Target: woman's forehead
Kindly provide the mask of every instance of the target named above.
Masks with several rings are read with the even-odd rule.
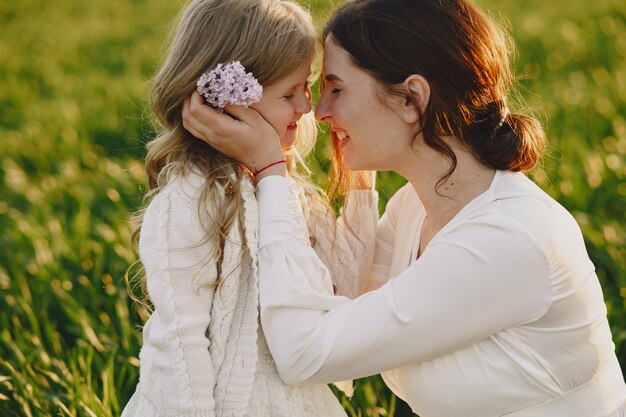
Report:
[[[353,84],[361,84],[366,85],[377,84],[376,80],[367,72],[354,63],[349,53],[339,45],[329,36],[325,43],[323,69],[323,76],[325,81],[330,82],[337,82]]]
[[[349,54],[341,47],[329,36],[325,41],[323,67],[325,75],[331,75],[341,77],[340,73],[357,69],[352,64]]]

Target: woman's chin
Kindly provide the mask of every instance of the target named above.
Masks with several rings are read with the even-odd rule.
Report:
[[[363,170],[363,168],[361,168],[359,163],[352,158],[344,153],[343,158],[343,162],[347,169],[351,171]]]

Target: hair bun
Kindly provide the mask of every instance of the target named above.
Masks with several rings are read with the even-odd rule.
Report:
[[[493,103],[485,107],[484,118],[477,118],[470,128],[464,133],[464,141],[472,147],[483,163],[495,169],[517,171],[527,171],[533,168],[539,159],[544,148],[545,139],[542,127],[537,119],[522,113],[510,113],[507,106]],[[494,111],[497,107],[499,111]]]

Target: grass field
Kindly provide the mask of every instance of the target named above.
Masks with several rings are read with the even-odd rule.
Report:
[[[0,248],[0,416],[118,416],[137,383],[141,321],[126,292],[123,275],[136,257],[130,245],[129,214],[140,206],[146,186],[141,159],[153,132],[146,108],[148,81],[159,61],[169,23],[182,5],[182,0],[50,0],[1,1],[0,6]],[[546,124],[551,148],[541,167],[532,173],[533,178],[577,217],[603,287],[617,351],[623,368],[626,363],[626,3],[620,0],[520,1],[486,0],[479,2],[510,29],[518,45],[516,69],[525,75],[520,82],[520,95]],[[356,396],[344,406],[352,416],[410,416],[410,411],[385,388],[378,376],[359,381]],[[379,174],[382,205],[404,181],[388,173]],[[320,173],[316,178],[322,185],[329,152],[322,137],[311,166]],[[327,1],[315,0],[307,3],[319,22],[333,10]]]

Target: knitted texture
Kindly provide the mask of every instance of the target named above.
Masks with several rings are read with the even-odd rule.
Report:
[[[330,271],[337,294],[353,298],[360,295],[367,281],[373,259],[376,229],[378,217],[377,205],[378,201],[376,193],[368,190],[355,190],[350,193],[346,204],[342,211],[342,216],[336,219],[334,213],[319,203],[314,201],[309,204],[308,227],[311,236],[310,241],[317,254]]]
[[[217,268],[211,244],[205,235],[212,232],[210,219],[221,206],[221,202],[206,205],[206,213],[198,213],[200,195],[205,179],[192,169],[184,175],[174,175],[147,208],[140,236],[139,252],[146,271],[148,291],[155,310],[143,328],[143,346],[140,353],[140,380],[135,393],[125,408],[122,416],[238,417],[258,414],[248,408],[249,404],[273,404],[272,392],[281,397],[287,389],[277,376],[269,378],[275,385],[259,392],[256,372],[260,342],[268,355],[264,340],[257,340],[259,318],[257,257],[258,251],[258,210],[254,187],[246,176],[242,181],[244,232],[242,236],[238,218],[233,224],[225,241],[221,283],[216,289]],[[334,216],[320,206],[312,204],[310,210],[310,227],[316,249],[338,273],[336,286],[346,295],[353,296],[358,292],[360,269],[355,264],[371,262],[362,243],[346,229],[341,220],[337,227],[338,237],[334,243]],[[310,408],[310,396],[335,400],[323,392],[327,387],[315,388],[289,387],[292,404],[285,404],[286,415],[293,415],[292,410],[301,409],[297,416],[315,416],[305,410]],[[357,233],[364,229],[366,238],[375,228],[376,213],[370,213],[351,225]],[[367,205],[356,210],[376,212],[375,193],[365,192],[357,203]],[[299,187],[294,187],[293,203],[308,206]],[[328,404],[319,405],[334,410],[333,416],[343,415],[341,409]],[[373,246],[373,236],[362,240],[368,248]],[[275,414],[282,407],[274,404],[271,408]],[[303,235],[308,239],[308,231],[304,226]],[[272,362],[269,367],[278,375]]]

